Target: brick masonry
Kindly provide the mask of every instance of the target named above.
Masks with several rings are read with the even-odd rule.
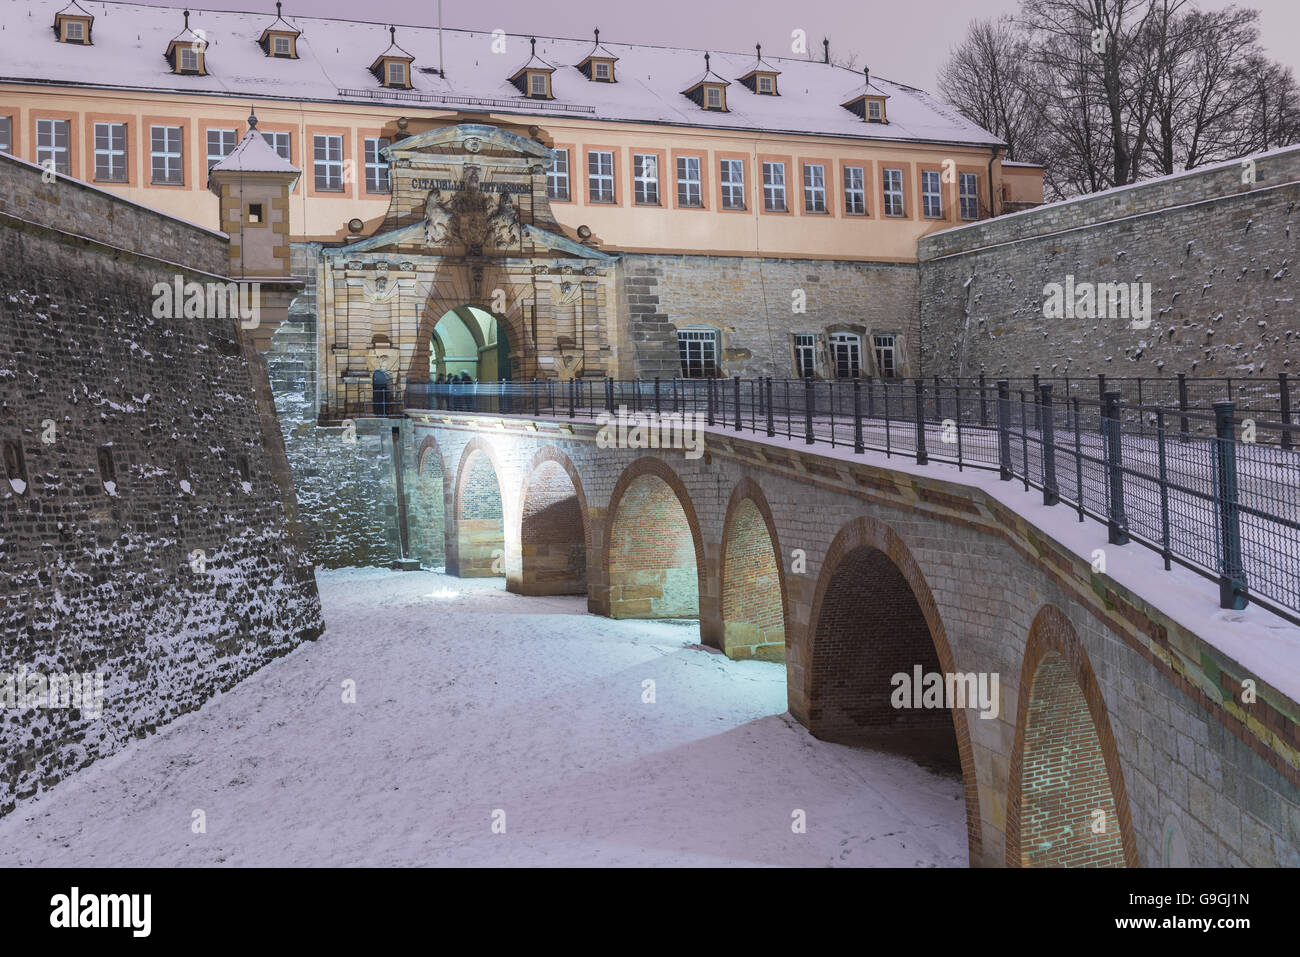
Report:
[[[490,452],[501,490],[507,586],[518,587],[533,557],[520,546],[526,479],[542,457],[564,463],[587,510],[588,610],[605,616],[616,610],[620,553],[675,562],[684,583],[694,573],[703,641],[728,650],[723,593],[724,535],[743,540],[745,524],[736,520],[738,489],[771,519],[784,589],[785,649],[790,713],[816,733],[836,736],[835,728],[816,725],[837,707],[861,730],[871,730],[872,706],[887,689],[855,687],[885,674],[884,654],[950,672],[993,672],[1001,676],[998,715],[986,720],[974,708],[956,709],[948,723],[965,785],[972,864],[1021,864],[1020,767],[1042,755],[1043,736],[1025,737],[1038,661],[1052,651],[1067,663],[1096,731],[1087,754],[1102,757],[1125,863],[1162,865],[1166,822],[1179,822],[1193,866],[1300,865],[1300,707],[1212,646],[1054,540],[1052,536],[980,489],[937,474],[918,476],[886,467],[872,456],[848,462],[801,448],[773,447],[733,433],[710,432],[708,454],[690,461],[679,453],[598,448],[593,424],[434,414],[411,413],[415,441],[436,444],[448,475],[460,470],[465,450]],[[1246,676],[1258,682],[1260,700],[1245,707],[1234,694]],[[862,652],[862,637],[889,647],[876,662]],[[664,525],[678,510],[687,517],[687,530]],[[652,510],[654,521],[627,509],[633,500]],[[1048,682],[1033,694],[1064,694]],[[1096,848],[1084,850],[1083,859],[1098,864]],[[1072,825],[1087,832],[1092,818]]]
[[[44,183],[39,169],[0,154],[0,437],[6,446],[6,474],[0,477],[0,672],[103,674],[104,710],[97,718],[79,709],[0,708],[0,812],[187,712],[324,629],[311,565],[297,536],[294,493],[262,362],[234,320],[156,317],[153,284],[172,280],[219,281],[226,268],[226,238],[69,180]]]
[[[1300,337],[1296,306],[1300,277],[1295,264],[1300,215],[1300,146],[1256,156],[1253,182],[1243,182],[1243,165],[1235,162],[1093,195],[931,235],[920,240],[921,360],[926,375],[1091,376],[1102,372],[1110,377],[1176,375],[1272,377],[1295,370],[1292,362]],[[1050,283],[1064,284],[1069,274],[1079,283],[1152,283],[1151,327],[1135,330],[1123,319],[1043,319],[1044,289]]]

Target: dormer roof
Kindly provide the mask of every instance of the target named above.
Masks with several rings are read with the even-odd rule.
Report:
[[[575,66],[590,79],[592,76],[592,62],[596,60],[603,60],[613,64],[619,59],[616,55],[601,44],[599,38],[600,32],[598,28],[594,32],[594,44],[592,48],[580,62]]]
[[[84,21],[86,25],[85,36],[81,43],[90,44],[90,33],[95,17],[73,0],[68,5],[55,14],[53,29],[57,38],[63,41],[63,23],[68,20],[77,20]]]
[[[396,43],[395,36],[395,27],[390,26],[390,46],[374,60],[368,69],[373,72],[382,69],[382,65],[385,60],[402,60],[410,64],[414,61],[414,57]]]
[[[507,79],[518,86],[518,81],[529,72],[542,72],[553,73],[557,70],[553,65],[544,60],[536,54],[536,38],[530,38],[530,58]]]
[[[302,34],[297,28],[284,19],[281,13],[282,3],[276,2],[276,19],[264,29],[257,42],[267,51],[272,34],[290,35],[296,38]]]
[[[704,85],[719,85],[725,87],[731,83],[719,75],[710,68],[710,54],[705,52],[705,71],[696,77],[681,93],[688,96]]]
[[[871,101],[878,101],[881,106],[881,119],[884,120],[885,101],[890,98],[889,94],[872,82],[869,69],[863,69],[863,83],[858,85],[841,104],[844,108],[849,110],[863,119],[869,119],[867,104]]]

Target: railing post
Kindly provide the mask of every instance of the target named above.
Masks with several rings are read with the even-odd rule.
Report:
[[[614,415],[614,400],[613,377],[606,376],[606,410],[610,415]]]
[[[1217,503],[1221,544],[1220,593],[1221,608],[1237,610],[1244,609],[1248,602],[1247,584],[1242,563],[1236,460],[1236,442],[1233,413],[1234,403],[1230,401],[1215,402],[1216,440]]]
[[[575,409],[577,382],[577,378],[570,378],[568,391],[569,403],[569,418],[575,418]]]
[[[864,452],[863,433],[860,380],[854,379],[853,384],[854,443],[854,454],[860,454]]]
[[[1186,373],[1177,373],[1180,412],[1185,414],[1181,415],[1180,428],[1180,440],[1184,443],[1189,442],[1189,420],[1186,414],[1189,408]]]
[[[1122,457],[1121,428],[1119,414],[1120,390],[1103,393],[1103,416],[1102,423],[1108,479],[1108,540],[1110,544],[1123,545],[1129,542],[1124,504],[1124,487]]]
[[[741,411],[741,381],[739,375],[733,379],[734,417],[734,429],[737,431],[743,431]]]
[[[769,437],[775,436],[775,431],[772,392],[772,379],[770,376],[765,379],[766,432]]]
[[[1032,373],[1032,393],[1035,410],[1035,426],[1041,438],[1042,428],[1042,415],[1041,396],[1040,375],[1037,373]]]
[[[813,444],[815,440],[813,429],[813,413],[812,415],[814,397],[813,382],[811,378],[805,377],[804,381],[805,385],[805,440],[806,444]]]
[[[1171,564],[1168,481],[1164,408],[1157,407],[1156,420],[1158,447],[1158,482],[1160,493],[1162,538],[1161,537],[1161,552],[1165,570],[1170,570]]]
[[[1056,472],[1053,405],[1052,392],[1054,387],[1050,384],[1044,384],[1040,387],[1040,435],[1041,447],[1040,451],[1043,471],[1043,504],[1052,507],[1060,502],[1060,498]]]
[[[1001,481],[1011,481],[1013,477],[1011,462],[1010,433],[1010,403],[1009,380],[1000,378],[997,383],[998,396],[997,411],[997,420],[1000,476]]]
[[[532,398],[533,414],[535,417],[539,415],[538,382],[536,378],[533,378],[532,383]]]
[[[928,463],[928,457],[925,438],[924,399],[924,384],[922,378],[916,378],[915,383],[915,412],[916,438],[915,442],[916,450],[916,461],[918,465],[924,465]]]
[[[867,418],[875,418],[875,404],[874,381],[872,376],[866,376],[867,394]]]
[[[710,377],[705,379],[706,389],[707,424],[712,427],[715,423],[714,379]]]
[[[984,373],[980,373],[979,378],[979,397],[980,423],[981,427],[987,427],[986,379]]]
[[[940,377],[936,374],[933,378],[934,392],[935,414],[936,420],[941,422],[944,419],[942,406],[940,383]]]
[[[1288,377],[1287,372],[1280,372],[1279,377],[1281,421],[1284,426],[1289,426],[1291,422],[1291,408]],[[1287,428],[1282,428],[1281,447],[1285,450],[1291,450],[1293,446],[1291,431]]]
[[[660,383],[660,376],[655,376],[653,381],[654,385],[653,391],[654,411],[657,415],[661,412]]]

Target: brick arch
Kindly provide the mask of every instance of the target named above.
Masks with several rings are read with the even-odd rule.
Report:
[[[785,637],[789,632],[789,607],[783,555],[771,509],[759,485],[746,475],[736,484],[729,501],[724,524],[719,568],[724,652],[731,658],[757,658],[776,661],[785,661]]]
[[[431,567],[443,566],[446,560],[446,545],[448,478],[442,451],[432,436],[426,436],[417,450],[415,457],[415,474],[410,493],[411,554],[424,565]]]
[[[660,459],[647,456],[636,460],[620,474],[610,499],[603,560],[604,581],[608,589],[607,615],[615,618],[698,617],[700,596],[706,595],[706,571],[704,547],[698,519],[688,491],[676,473]],[[662,521],[652,526],[659,549],[652,549],[650,531],[645,531],[634,543],[621,540],[629,529],[619,511],[630,494],[647,494],[646,507],[664,514],[646,518],[677,519],[672,507],[674,500],[685,523],[684,527],[676,520],[673,536],[666,535]],[[682,583],[683,553],[688,553],[695,566],[695,608],[690,611],[689,602],[674,602],[671,592]],[[644,546],[640,555],[650,555],[649,560],[635,560],[627,553],[630,543]],[[652,480],[645,489],[635,484],[646,479],[659,481],[660,488],[655,488]]]
[[[495,551],[504,559],[506,549],[505,534],[506,516],[509,512],[501,470],[493,445],[482,437],[476,437],[465,445],[460,454],[452,501],[452,521],[448,523],[448,572],[463,577],[499,577],[505,572],[493,570]],[[495,486],[495,496],[490,486],[485,487],[489,475]]]
[[[590,521],[581,477],[567,455],[554,445],[547,445],[538,451],[527,468],[519,497],[521,569],[518,584],[512,581],[507,587],[522,594],[588,594],[587,563],[591,548]]]
[[[879,520],[863,516],[841,528],[827,552],[815,590],[809,621],[803,695],[808,704],[808,728],[817,737],[848,737],[831,728],[823,729],[828,692],[843,691],[848,677],[837,664],[834,644],[844,645],[845,636],[862,648],[874,652],[881,643],[893,641],[890,618],[863,614],[860,603],[876,589],[886,586],[907,620],[914,652],[927,635],[938,671],[946,674],[956,672],[955,661],[935,599],[916,561],[898,534]],[[954,708],[949,712],[963,779],[970,863],[979,863],[982,853],[982,835],[977,778],[966,708]],[[878,578],[864,582],[866,592],[858,594],[844,588],[845,580],[836,576],[845,571],[874,574]],[[860,633],[844,635],[847,626],[858,626]],[[886,702],[892,689],[888,685],[881,690]],[[835,625],[839,625],[841,641],[835,642]],[[840,682],[840,689],[828,688],[831,682]],[[843,617],[846,603],[850,614]]]
[[[1015,737],[1011,758],[1006,829],[1006,866],[1139,866],[1123,774],[1103,698],[1085,649],[1065,614],[1053,605],[1045,605],[1034,618],[1025,650],[1020,679]],[[1111,827],[1100,836],[1092,831],[1092,812],[1100,807]],[[1035,786],[1033,808],[1026,808],[1026,786]],[[1079,839],[1061,842],[1066,827]]]

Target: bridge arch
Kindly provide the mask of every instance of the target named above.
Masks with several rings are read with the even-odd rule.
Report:
[[[580,476],[570,459],[556,446],[548,445],[537,452],[526,471],[520,495],[520,575],[517,583],[511,580],[507,587],[522,594],[588,594],[587,564],[591,540],[587,503]]]
[[[950,762],[955,751],[963,782],[970,862],[981,860],[982,840],[977,779],[966,708],[894,708],[892,700],[897,689],[891,677],[899,673],[912,677],[918,665],[924,673],[955,674],[955,660],[934,598],[917,563],[898,534],[878,520],[862,516],[843,527],[832,542],[819,575],[809,620],[804,693],[808,706],[808,727],[813,736],[848,743],[872,743],[928,760]]]
[[[426,436],[415,453],[415,478],[410,497],[410,544],[412,555],[420,560],[423,565],[436,567],[444,565],[446,557],[446,514],[447,482],[445,460],[441,450],[432,436]]]
[[[1048,604],[1037,613],[1030,629],[1021,672],[1016,730],[1011,760],[1007,818],[1006,865],[1016,867],[1065,866],[1139,866],[1122,771],[1106,708],[1086,652],[1064,612]]]
[[[604,558],[604,578],[608,588],[608,616],[615,618],[698,618],[700,597],[705,591],[705,555],[699,523],[690,496],[677,474],[661,460],[647,456],[636,460],[622,472],[611,495]]]
[[[773,661],[785,661],[785,637],[788,632],[788,603],[783,558],[775,523],[767,500],[759,485],[748,477],[743,477],[734,488],[727,509],[723,532],[720,567],[721,612],[723,631],[723,650],[730,658],[754,658]]]
[[[454,550],[456,560],[454,570],[449,559],[448,572],[462,577],[503,577],[505,573],[505,515],[507,511],[496,453],[491,444],[482,437],[475,437],[461,451],[454,495],[454,540],[448,543],[449,552]]]

